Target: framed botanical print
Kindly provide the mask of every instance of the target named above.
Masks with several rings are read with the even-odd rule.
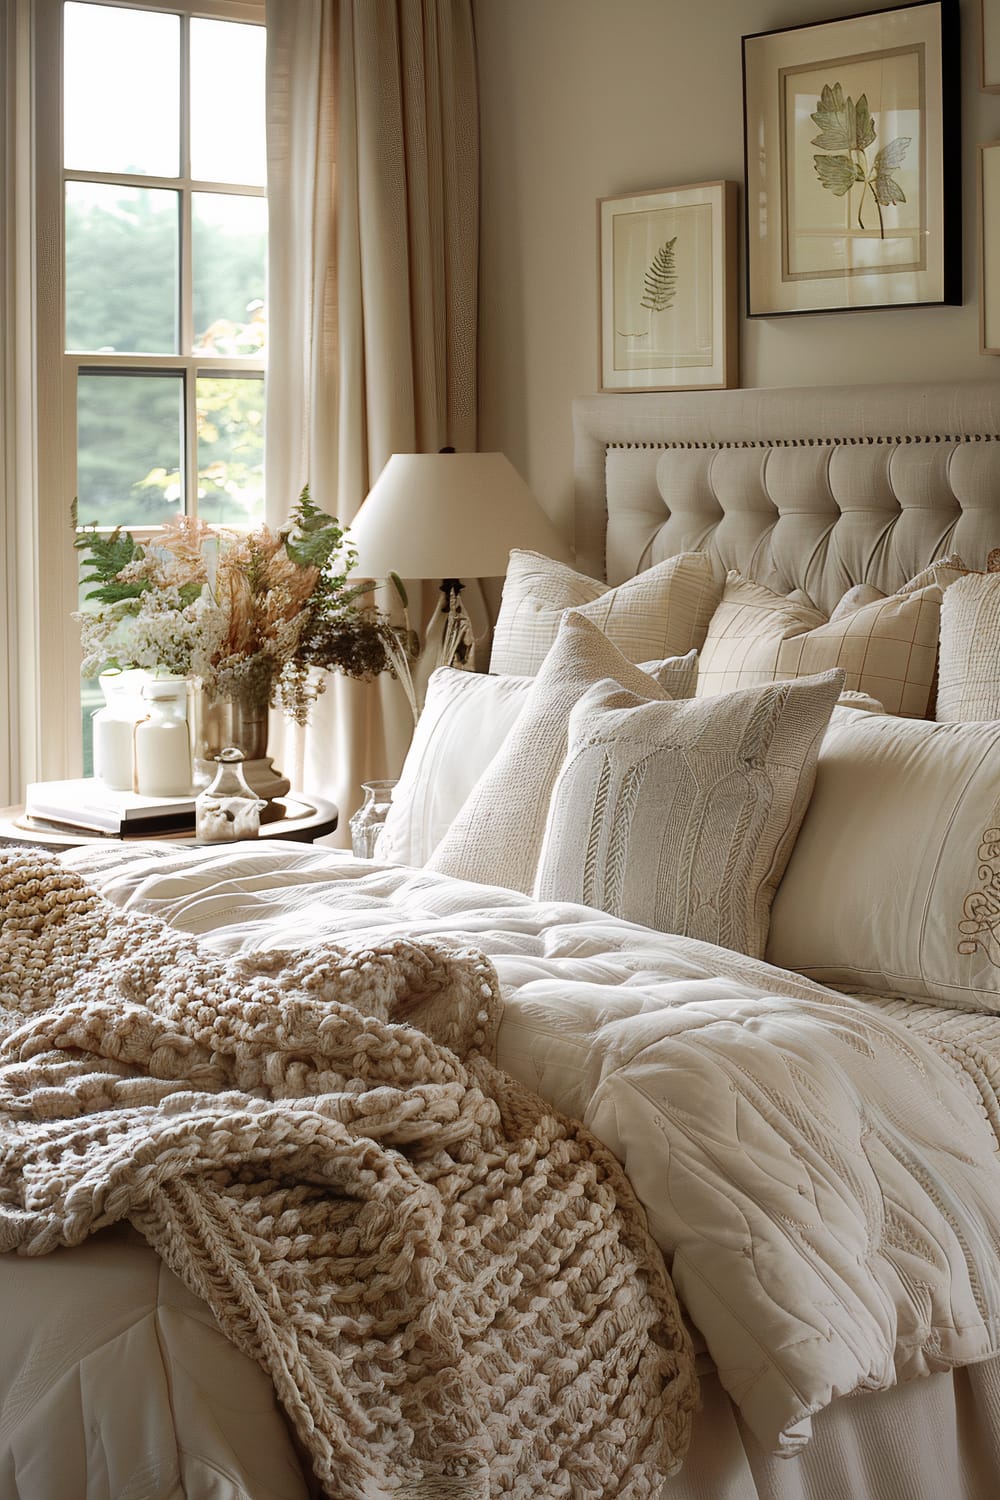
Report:
[[[981,351],[986,354],[1000,355],[1000,142],[992,142],[979,147],[979,178],[978,182],[980,245],[980,317]]]
[[[718,181],[599,200],[600,301],[600,384],[603,391],[645,391],[728,387],[738,384],[737,184]]]
[[[978,20],[979,24],[979,44],[980,88],[985,92],[1000,93],[1000,0],[980,0]]]
[[[743,38],[748,315],[756,316],[961,301],[961,167],[959,155],[958,0],[936,0]]]

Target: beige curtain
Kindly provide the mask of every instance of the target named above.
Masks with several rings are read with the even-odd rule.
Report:
[[[0,324],[4,332],[0,365],[0,723],[0,807],[22,801],[25,783],[40,775],[36,664],[38,653],[38,558],[34,328],[36,308],[33,264],[34,198],[32,108],[32,8],[27,0],[7,0],[0,8]]]
[[[478,107],[471,0],[268,0],[268,154],[270,225],[267,473],[268,519],[280,524],[305,481],[323,507],[349,523],[391,453],[475,448],[478,224]],[[340,843],[349,842],[347,818],[360,802],[362,780],[396,773],[413,724],[401,688],[388,677],[367,686],[332,676],[305,733],[277,720],[270,739],[276,762],[298,788],[333,797],[341,807]]]

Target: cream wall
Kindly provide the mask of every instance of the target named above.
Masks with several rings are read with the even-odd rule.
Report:
[[[480,72],[483,188],[481,246],[480,448],[505,450],[553,518],[570,536],[572,509],[571,399],[598,388],[597,198],[721,178],[743,182],[741,35],[888,7],[855,0],[475,0]],[[904,380],[1000,378],[1000,358],[979,354],[976,145],[1000,137],[1000,96],[978,91],[978,0],[961,0],[964,305],[748,320],[741,315],[741,385],[764,386]]]

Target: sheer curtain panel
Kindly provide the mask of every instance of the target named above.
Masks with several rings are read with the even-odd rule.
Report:
[[[478,225],[478,104],[471,0],[268,0],[269,342],[266,479],[268,520],[280,525],[305,481],[322,507],[349,523],[391,453],[475,448]],[[341,807],[340,842],[348,842],[346,818],[361,800],[361,780],[396,774],[412,725],[402,689],[388,677],[370,685],[333,677],[306,731],[275,723],[272,744],[276,759],[297,787],[333,797]]]

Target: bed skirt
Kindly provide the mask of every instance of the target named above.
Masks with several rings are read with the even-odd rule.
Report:
[[[139,1493],[149,1500],[304,1500],[318,1495],[301,1464],[265,1374],[224,1340],[207,1308],[186,1290],[133,1230],[123,1227],[104,1232],[78,1248],[35,1259],[4,1256],[0,1264],[6,1292],[0,1384],[0,1495],[5,1500],[50,1500],[58,1494],[86,1500]],[[813,1441],[798,1458],[780,1459],[763,1453],[738,1417],[704,1356],[700,1359],[702,1400],[688,1459],[662,1492],[662,1500],[994,1500],[1000,1492],[1000,1359],[921,1379],[889,1391],[839,1400],[815,1417]]]

